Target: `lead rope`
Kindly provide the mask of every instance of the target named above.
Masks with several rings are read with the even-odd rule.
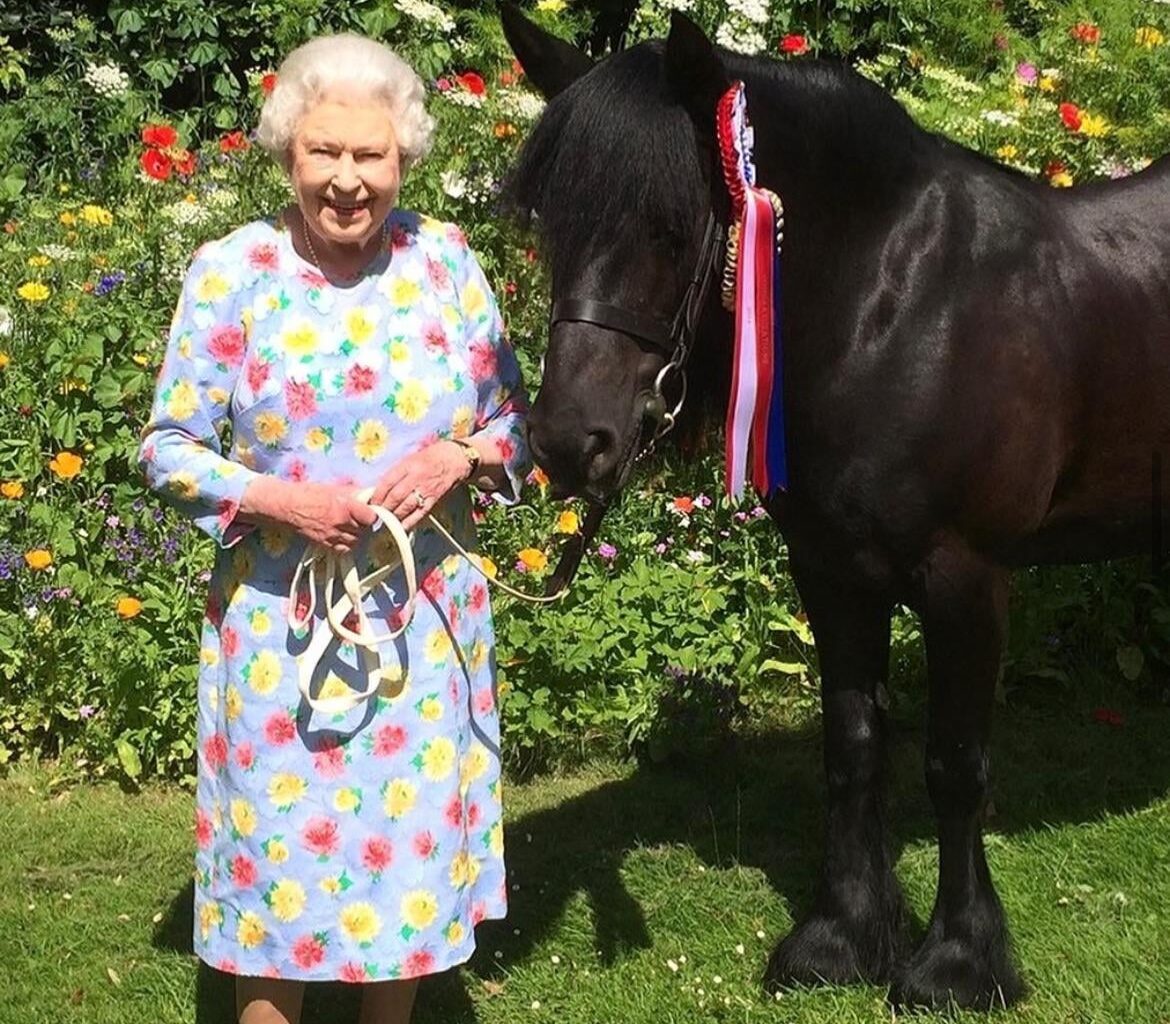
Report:
[[[316,606],[318,564],[323,567],[322,590],[327,629],[316,629],[306,650],[298,657],[298,684],[301,695],[314,711],[330,714],[343,714],[374,695],[385,677],[376,648],[401,636],[413,617],[417,591],[417,570],[411,538],[395,515],[381,506],[371,505],[379,521],[371,529],[387,528],[396,548],[396,555],[364,577],[360,575],[351,553],[339,554],[321,544],[312,544],[297,566],[290,585],[287,621],[295,635],[311,630]],[[549,604],[561,600],[568,591],[569,582],[592,531],[575,539],[581,542],[566,553],[550,581],[549,592],[542,596],[527,594],[491,576],[483,567],[479,557],[467,551],[432,513],[424,519],[491,585],[518,599],[536,604]],[[366,677],[366,689],[330,697],[316,697],[311,694],[311,681],[324,654],[334,639],[355,645]],[[389,633],[376,634],[361,602],[401,565],[407,584],[407,600],[402,606],[401,626]],[[304,616],[297,614],[301,583],[307,571],[308,604]],[[357,494],[360,501],[368,502],[373,493],[372,487]],[[358,629],[349,628],[345,621],[353,611]],[[343,594],[335,600],[335,591],[340,577]],[[562,568],[575,555],[571,569],[566,575]]]

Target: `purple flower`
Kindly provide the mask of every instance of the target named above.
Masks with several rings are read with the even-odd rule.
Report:
[[[616,557],[618,552],[616,547],[608,542],[603,542],[597,546],[597,555],[607,562],[612,562]]]
[[[527,565],[521,560],[516,560],[514,567],[515,571],[522,573],[527,573],[528,569]]]
[[[1027,85],[1034,85],[1038,78],[1038,71],[1034,64],[1027,62],[1020,62],[1016,68],[1016,76],[1019,81]]]
[[[704,494],[700,494],[694,498],[694,504],[698,507],[705,509],[710,507],[712,503],[712,499],[708,496]]]
[[[94,289],[94,295],[100,297],[107,295],[124,282],[126,276],[123,271],[118,270],[108,275],[103,275]]]
[[[105,522],[107,527],[114,528],[120,526],[120,518],[115,515],[110,515]]]
[[[83,719],[87,719],[91,718],[96,714],[98,709],[94,705],[85,704],[78,708],[78,716]]]
[[[656,544],[653,549],[655,553],[660,555],[664,554],[667,550],[667,545],[665,542],[661,542]]]

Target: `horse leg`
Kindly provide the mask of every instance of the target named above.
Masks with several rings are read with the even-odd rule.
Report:
[[[814,571],[801,571],[796,555],[790,552],[794,575],[815,636],[821,670],[825,768],[828,786],[827,838],[821,878],[812,910],[771,954],[764,981],[771,990],[791,984],[834,984],[887,979],[895,962],[903,915],[901,894],[887,850],[881,810],[883,761],[883,717],[878,701],[888,673],[890,604],[875,595],[844,589]]]
[[[928,560],[921,611],[925,637],[929,680],[929,717],[925,775],[937,822],[939,842],[939,877],[937,894],[926,938],[895,977],[890,996],[895,1005],[957,1006],[979,1009],[1010,1005],[1022,996],[1024,988],[1012,963],[1006,921],[986,863],[980,825],[987,793],[990,720],[1003,641],[1007,604],[1007,574],[963,550],[942,549]]]

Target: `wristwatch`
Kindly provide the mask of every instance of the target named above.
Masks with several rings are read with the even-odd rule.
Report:
[[[467,440],[453,438],[452,441],[460,448],[467,459],[469,465],[467,479],[471,479],[477,471],[481,462],[481,456],[477,448]]]

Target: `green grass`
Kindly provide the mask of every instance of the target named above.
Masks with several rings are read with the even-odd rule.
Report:
[[[757,1022],[882,1022],[891,1019],[882,989],[862,987],[795,992],[769,1001],[757,984],[769,948],[811,897],[820,845],[820,751],[815,731],[779,731],[745,738],[723,756],[691,767],[650,769],[605,765],[512,787],[508,797],[512,909],[509,921],[481,928],[479,953],[469,968],[423,985],[417,1024]],[[995,753],[994,811],[989,822],[988,851],[1032,994],[1020,1008],[994,1017],[1004,1022],[1167,1024],[1170,1014],[1170,709],[1113,702],[1127,717],[1123,729],[1093,722],[1089,702],[1065,694],[1001,710]],[[0,786],[0,1024],[231,1022],[231,980],[199,966],[190,953],[191,796],[162,786],[131,795],[105,784],[57,791],[49,767],[17,769]],[[930,912],[936,866],[930,814],[920,781],[920,729],[903,723],[893,729],[891,810],[902,878],[919,927]],[[309,993],[305,1024],[352,1020],[354,990],[326,985]]]

